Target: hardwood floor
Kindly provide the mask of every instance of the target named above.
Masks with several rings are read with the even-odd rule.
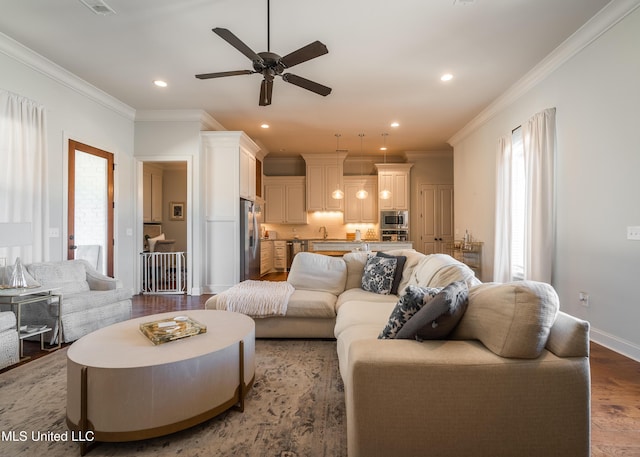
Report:
[[[592,457],[640,457],[640,363],[619,354],[592,342],[591,346],[592,402]],[[195,309],[204,309],[204,304],[210,296],[162,295],[138,295],[133,297],[133,310],[132,317],[136,317],[165,312]],[[283,280],[282,274],[267,279]],[[41,354],[34,354],[36,358]]]

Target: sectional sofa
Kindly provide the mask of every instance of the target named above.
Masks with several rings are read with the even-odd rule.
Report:
[[[287,282],[295,286],[285,315],[256,319],[256,337],[336,337],[340,372],[345,388],[349,457],[430,456],[590,456],[590,401],[589,324],[560,311],[558,296],[549,284],[526,281],[507,284],[481,283],[465,265],[446,255],[424,255],[412,250],[386,253],[396,258],[396,293],[391,293],[386,282],[381,293],[369,284],[372,252],[348,253],[341,259],[301,252],[294,259]],[[444,298],[459,305],[436,319],[427,312],[425,325],[414,322],[423,310],[431,310],[426,304],[398,326],[409,298],[423,292],[423,303],[433,303]],[[206,302],[206,308],[215,309],[219,300],[216,295]],[[446,337],[442,332],[436,339],[424,339],[448,326]],[[408,334],[400,335],[405,328],[413,328]]]

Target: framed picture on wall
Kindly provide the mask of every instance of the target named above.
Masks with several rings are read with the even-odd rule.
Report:
[[[185,220],[185,202],[170,202],[169,205],[170,206],[169,211],[169,219],[173,221],[180,221]]]

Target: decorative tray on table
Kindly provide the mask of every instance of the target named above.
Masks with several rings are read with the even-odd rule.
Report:
[[[206,326],[186,316],[176,316],[176,317],[140,324],[140,331],[155,345],[161,344],[204,333],[206,333]]]

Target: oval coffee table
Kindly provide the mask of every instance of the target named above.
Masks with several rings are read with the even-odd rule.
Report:
[[[90,442],[108,441],[113,442],[139,440],[168,434],[199,424],[237,405],[242,412],[244,405],[244,398],[255,378],[255,323],[251,318],[237,313],[214,310],[180,311],[153,315],[122,322],[100,329],[81,338],[70,346],[67,353],[67,426],[81,437],[81,454],[85,453]],[[206,333],[154,346],[139,329],[140,324],[178,316],[187,316],[207,326]]]

